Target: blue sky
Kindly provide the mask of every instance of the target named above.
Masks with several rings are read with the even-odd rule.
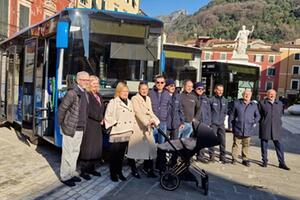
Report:
[[[141,0],[141,8],[145,11],[148,16],[154,17],[160,15],[167,15],[174,11],[178,10],[183,9],[187,10],[189,14],[191,14],[198,10],[201,6],[202,7],[207,4],[210,0]]]

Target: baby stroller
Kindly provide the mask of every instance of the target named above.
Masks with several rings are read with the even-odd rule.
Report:
[[[200,182],[205,195],[209,194],[208,193],[208,185],[209,187],[208,177],[207,173],[202,169],[199,168],[194,162],[192,158],[198,152],[203,148],[215,146],[219,144],[218,138],[210,127],[202,124],[197,124],[194,128],[194,133],[192,138],[182,138],[175,140],[170,140],[166,134],[162,130],[158,128],[158,132],[166,139],[166,143],[158,145],[158,154],[157,163],[161,162],[161,158],[165,157],[167,153],[173,155],[171,156],[176,158],[175,164],[171,166],[166,165],[165,167],[161,167],[161,164],[158,164],[159,168],[164,171],[161,175],[160,180],[160,184],[163,189],[170,191],[172,191],[178,188],[181,180],[192,181],[196,183],[197,189]]]

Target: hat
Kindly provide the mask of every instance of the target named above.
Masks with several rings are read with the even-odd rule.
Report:
[[[173,84],[175,85],[175,83],[173,79],[168,79],[166,82],[165,88],[166,87]]]
[[[204,84],[201,82],[197,82],[194,86],[195,90],[197,88],[204,88]]]

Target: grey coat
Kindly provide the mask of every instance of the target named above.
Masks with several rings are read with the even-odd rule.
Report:
[[[266,100],[260,101],[259,106],[261,118],[260,123],[260,132],[259,136],[261,139],[270,140],[279,140],[281,136],[282,132],[282,121],[281,119],[283,112],[282,113],[283,108],[283,103],[277,100],[272,104],[268,99],[264,99]]]
[[[62,101],[59,106],[58,111],[58,118],[63,134],[69,136],[73,137],[74,136],[79,118],[80,104],[81,94],[80,90],[76,84],[73,85],[73,86],[69,88],[67,93],[62,100]]]

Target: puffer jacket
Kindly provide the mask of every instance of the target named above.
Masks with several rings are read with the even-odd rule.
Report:
[[[68,92],[67,93],[62,100],[62,101],[59,106],[58,113],[59,125],[60,123],[63,134],[69,136],[73,137],[74,136],[79,118],[80,102],[81,97],[81,93],[79,88],[75,83],[72,87],[68,88]]]
[[[151,100],[152,104],[152,108],[155,115],[159,118],[160,122],[167,122],[168,112],[169,105],[171,102],[171,97],[167,91],[168,90],[165,90],[161,93],[161,97],[159,99],[159,95],[157,90],[155,86],[154,87],[153,89],[149,91],[149,96]]]

